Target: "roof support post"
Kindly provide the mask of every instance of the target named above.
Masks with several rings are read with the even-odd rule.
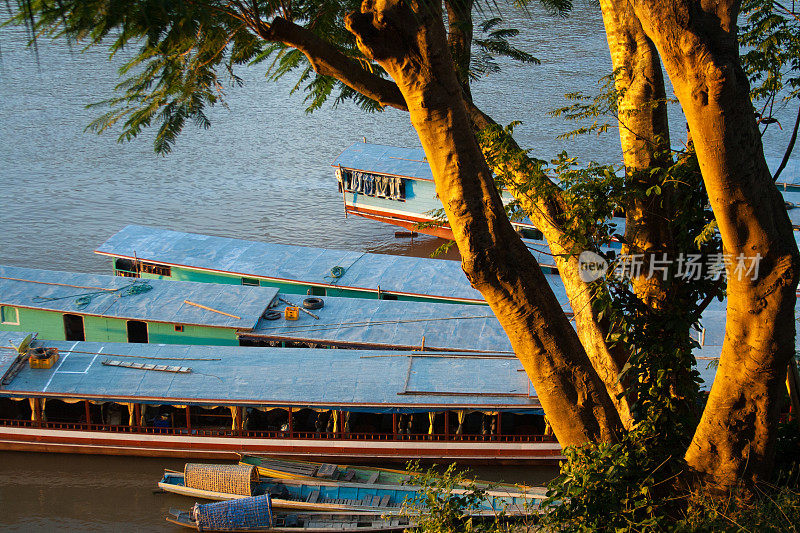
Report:
[[[92,425],[91,418],[91,408],[90,403],[88,400],[84,400],[85,415],[86,419],[87,429],[91,430],[91,423]]]

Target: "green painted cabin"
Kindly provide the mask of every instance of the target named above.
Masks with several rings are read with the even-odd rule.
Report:
[[[239,345],[238,333],[253,331],[262,315],[277,296],[277,289],[254,287],[229,287],[204,283],[175,283],[159,280],[143,280],[112,276],[41,270],[15,267],[0,267],[0,331],[38,331],[41,338],[53,340],[168,344]]]

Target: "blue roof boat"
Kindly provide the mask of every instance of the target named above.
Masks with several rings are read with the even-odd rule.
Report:
[[[387,349],[422,349],[438,351],[465,351],[487,353],[512,353],[510,342],[490,309],[476,305],[332,297],[309,300],[278,293],[278,288],[131,278],[0,266],[0,331],[37,331],[46,339],[185,344],[298,346]],[[286,302],[299,306],[307,301],[324,307],[299,314],[295,320],[286,320]]]
[[[270,286],[278,287],[283,293],[356,297],[379,299],[473,303],[485,304],[482,295],[471,286],[457,261],[380,254],[268,243],[179,232],[149,227],[130,225],[111,237],[97,249],[96,253],[114,258],[115,272],[120,275],[132,275],[137,277]],[[567,303],[562,283],[558,275],[547,275],[548,280],[562,303]]]
[[[447,223],[437,219],[433,214],[442,210],[442,205],[437,196],[431,170],[422,148],[408,148],[357,142],[344,150],[331,164],[337,168],[336,174],[339,190],[342,194],[346,213],[384,222],[414,231],[452,240],[453,234]],[[542,235],[526,216],[511,221],[516,230],[524,237],[541,241]],[[505,204],[514,199],[505,191],[502,196]]]
[[[50,368],[31,366],[27,347],[20,348],[27,334],[0,331],[0,449],[193,457],[237,460],[240,453],[258,453],[328,461],[402,461],[412,458],[440,461],[511,463],[553,461],[560,457],[560,447],[545,431],[540,402],[519,361],[513,356],[483,356],[474,354],[360,350],[301,349],[33,340],[28,348],[59,352]]]

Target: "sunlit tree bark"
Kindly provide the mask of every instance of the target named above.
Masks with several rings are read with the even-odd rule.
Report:
[[[723,487],[758,478],[770,470],[781,398],[788,360],[794,354],[794,314],[799,258],[788,216],[767,167],[749,95],[749,83],[740,65],[736,29],[739,2],[727,0],[712,3],[695,1],[638,0],[632,3],[646,33],[655,42],[687,119],[705,183],[726,252],[734,262],[729,270],[726,333],[717,375],[697,431],[685,456],[689,464],[703,477]],[[734,270],[740,256],[749,267],[751,258],[760,257],[757,277]]]
[[[620,419],[602,383],[537,265],[509,223],[485,160],[473,134],[447,44],[440,6],[435,3],[389,1],[363,2],[361,12],[352,14],[347,18],[348,29],[356,35],[360,49],[381,65],[397,83],[407,103],[411,119],[424,148],[436,182],[437,192],[442,201],[462,257],[462,265],[471,282],[483,295],[501,322],[535,387],[557,437],[563,445],[614,440],[621,427]]]

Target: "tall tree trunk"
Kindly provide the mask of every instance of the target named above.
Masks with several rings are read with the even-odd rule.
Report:
[[[787,365],[794,352],[794,306],[800,259],[782,198],[772,182],[766,163],[749,95],[749,83],[739,61],[736,27],[739,5],[736,0],[722,0],[714,3],[696,1],[638,0],[632,3],[645,31],[658,48],[687,119],[708,194],[719,227],[725,253],[731,256],[734,268],[728,268],[728,294],[726,333],[717,374],[699,425],[686,455],[688,464],[707,480],[725,489],[740,480],[753,481],[771,470],[778,415]],[[734,271],[739,258],[760,257],[757,277]],[[742,264],[752,266],[746,258]]]
[[[351,13],[346,20],[347,27],[356,36],[360,50],[380,64],[396,81],[408,105],[411,119],[427,155],[443,205],[462,256],[462,266],[470,281],[484,296],[503,326],[518,356],[532,381],[557,437],[563,446],[615,440],[621,428],[620,419],[606,391],[538,266],[509,223],[489,170],[471,128],[446,40],[440,4],[413,1],[380,0],[363,2],[360,13]]]
[[[595,370],[601,378],[625,428],[629,430],[634,422],[628,398],[624,396],[624,385],[618,378],[627,358],[625,354],[611,350],[606,342],[607,324],[600,320],[593,305],[594,294],[588,284],[582,280],[578,255],[577,245],[563,227],[568,221],[569,208],[565,205],[560,189],[537,169],[529,158],[509,135],[500,144],[487,141],[483,143],[482,148],[493,171],[498,175],[511,176],[507,183],[509,190],[536,227],[543,233],[554,259],[571,306],[578,336]],[[501,129],[494,121],[470,102],[466,102],[469,115],[475,129],[480,131],[488,128]],[[533,195],[529,192],[528,183],[535,178],[539,182]],[[498,150],[510,150],[518,156],[508,160],[507,154],[497,154]]]
[[[619,96],[617,104],[619,132],[629,189],[641,195],[632,195],[625,209],[626,226],[623,253],[644,254],[644,267],[640,275],[635,275],[632,280],[634,293],[650,308],[661,309],[670,301],[668,280],[658,275],[649,275],[649,260],[657,253],[674,253],[673,241],[668,222],[671,217],[669,191],[664,189],[660,195],[645,196],[644,192],[654,185],[659,185],[663,175],[648,172],[655,167],[666,167],[671,164],[669,133],[664,82],[659,56],[654,44],[646,35],[627,0],[600,0],[616,84]]]
[[[599,321],[592,307],[592,293],[581,279],[577,257],[569,255],[576,247],[567,237],[561,225],[565,216],[565,210],[558,187],[547,179],[534,197],[514,187],[513,183],[525,184],[530,178],[530,160],[526,154],[515,168],[492,167],[497,174],[508,171],[515,175],[510,191],[521,203],[524,210],[543,232],[554,254],[573,311],[579,338],[595,369],[603,381],[625,427],[630,427],[632,419],[627,399],[622,397],[623,387],[617,378],[625,362],[624,354],[612,354],[605,342],[606,329]],[[271,24],[259,24],[256,29],[259,35],[266,40],[282,42],[303,52],[318,73],[333,76],[357,91],[383,104],[407,111],[408,107],[396,84],[366,71],[358,64],[305,28],[281,18],[275,18]],[[473,127],[476,131],[491,127],[499,128],[498,124],[466,98],[466,102]],[[508,141],[515,152],[523,153],[510,136]],[[484,151],[492,151],[495,146],[483,146]]]

